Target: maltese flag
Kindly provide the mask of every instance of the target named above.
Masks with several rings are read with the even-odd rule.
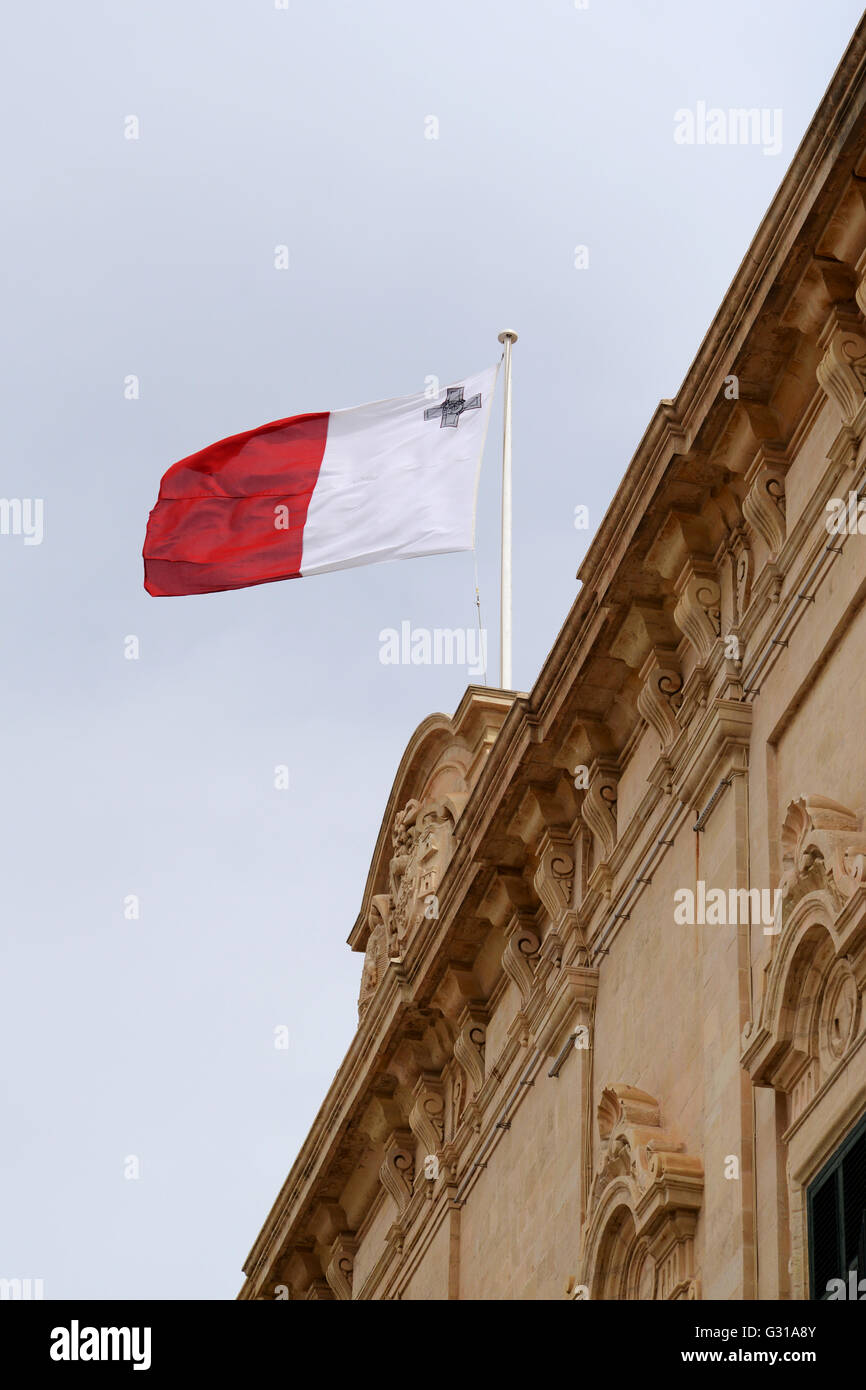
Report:
[[[176,596],[233,589],[384,561],[473,549],[477,484],[498,366],[430,396],[423,393],[336,411],[294,416],[227,438],[175,463],[162,478],[157,502],[149,517],[143,551],[146,590],[154,596]]]

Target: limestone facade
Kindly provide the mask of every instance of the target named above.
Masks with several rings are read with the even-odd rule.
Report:
[[[866,1112],[866,746],[862,682],[866,668],[866,536],[856,529],[857,499],[866,497],[866,27],[861,25],[676,399],[661,402],[581,568],[581,590],[531,692],[522,695],[470,686],[453,717],[428,717],[410,741],[393,784],[350,946],[363,956],[357,1034],[247,1261],[242,1299],[799,1299],[810,1297],[806,1189]],[[737,905],[682,921],[683,889]],[[827,530],[835,498],[846,501],[846,529]]]

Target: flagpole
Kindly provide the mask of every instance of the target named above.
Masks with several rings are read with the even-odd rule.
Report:
[[[512,686],[512,575],[511,561],[512,537],[511,434],[511,349],[518,336],[513,330],[505,330],[498,335],[498,341],[504,344],[504,383],[502,502],[501,570],[500,603],[500,689],[510,690]]]

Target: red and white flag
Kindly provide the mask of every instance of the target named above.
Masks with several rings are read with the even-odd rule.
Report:
[[[290,417],[220,441],[174,464],[163,477],[157,502],[149,517],[144,547],[145,587],[152,596],[173,596],[233,589],[383,561],[471,549],[474,543],[477,482],[497,372],[497,366],[445,389],[433,400],[424,393],[341,410]]]

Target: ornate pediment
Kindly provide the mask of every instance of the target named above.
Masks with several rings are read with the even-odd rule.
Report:
[[[593,1183],[593,1200],[597,1200],[603,1190],[612,1179],[618,1176],[630,1177],[639,1192],[644,1193],[663,1167],[673,1164],[672,1156],[683,1151],[683,1143],[661,1128],[658,1101],[634,1087],[621,1084],[604,1088],[598,1109],[599,1132],[606,1146],[602,1163]]]
[[[628,1084],[620,1083],[604,1087],[598,1109],[599,1133],[605,1150],[593,1183],[583,1246],[583,1282],[594,1298],[625,1299],[681,1299],[695,1296],[694,1233],[703,1195],[703,1167],[700,1159],[685,1152],[683,1142],[662,1127],[659,1103],[654,1097]]]
[[[866,970],[866,840],[860,815],[827,797],[809,793],[789,802],[781,829],[782,871],[773,953],[765,970],[759,1010],[743,1031],[741,1060],[756,1085],[769,1085],[789,1096],[789,1121],[793,1122],[848,1054],[861,1029],[861,999]]]
[[[434,924],[439,915],[438,889],[455,847],[454,829],[468,794],[453,792],[445,800],[422,803],[412,798],[394,818],[392,833],[393,852],[388,869],[388,892],[373,896],[369,912],[370,933],[368,938],[359,1001],[359,1013],[362,1017],[389,961],[402,959],[410,942],[422,926]]]
[[[453,718],[437,714],[424,721],[410,740],[402,759],[382,822],[361,912],[349,938],[350,946],[365,953],[359,1001],[359,1015],[362,1019],[392,964],[401,961],[422,932],[433,932],[440,914],[439,890],[457,844],[455,830],[513,699],[501,694],[470,687]]]
[[[789,803],[780,834],[783,858],[783,870],[780,884],[783,916],[815,881],[812,871],[817,869],[817,876],[833,897],[836,908],[840,910],[866,880],[866,838],[859,815],[829,798],[814,793],[797,797]]]

